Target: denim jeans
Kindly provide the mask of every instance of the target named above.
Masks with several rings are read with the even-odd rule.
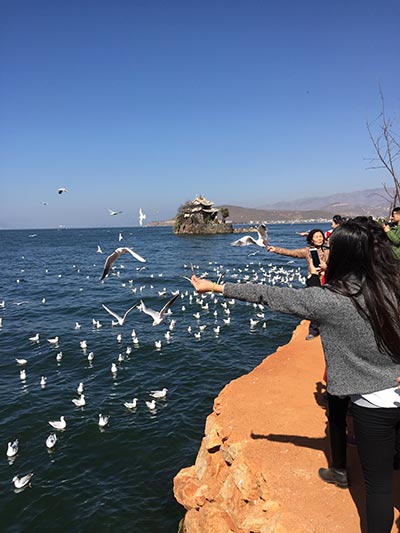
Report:
[[[393,522],[393,496],[392,492],[393,472],[393,459],[395,452],[396,435],[400,427],[400,408],[373,408],[363,407],[353,404],[352,409],[355,433],[366,489],[366,502],[368,533],[390,533]]]

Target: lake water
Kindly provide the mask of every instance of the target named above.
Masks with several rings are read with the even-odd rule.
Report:
[[[183,275],[190,276],[190,261],[199,275],[206,272],[214,280],[220,271],[225,271],[225,281],[249,280],[301,285],[305,270],[304,261],[267,253],[256,247],[230,247],[236,235],[174,237],[170,228],[149,228],[38,230],[0,230],[1,277],[0,282],[0,301],[6,302],[0,309],[0,446],[3,451],[0,463],[0,531],[124,531],[146,533],[175,533],[184,511],[173,498],[172,479],[180,469],[193,464],[203,435],[205,419],[212,410],[213,400],[226,383],[250,371],[279,346],[288,342],[298,319],[264,309],[264,317],[255,317],[261,311],[246,303],[229,303],[230,316],[222,308],[223,297],[197,297]],[[111,318],[101,306],[102,302],[121,315],[140,298],[151,308],[160,309],[177,289],[181,293],[165,323],[153,328],[151,318],[135,309],[128,316],[123,327],[111,325]],[[292,248],[305,246],[305,239],[295,234],[311,225],[270,225],[270,243]],[[127,254],[120,257],[103,284],[99,280],[105,259],[117,246],[130,246],[148,260],[144,265]],[[47,421],[58,419],[62,414],[67,420],[67,430],[57,433],[58,442],[53,452],[47,451],[45,440],[52,430]],[[158,401],[156,411],[149,411],[145,404],[150,390],[169,388],[166,399]],[[16,494],[11,479],[34,471],[31,487]],[[84,382],[86,405],[78,408],[72,403],[79,382]],[[20,451],[13,462],[6,457],[7,442],[19,438]],[[21,380],[16,358],[27,358],[26,380]],[[102,431],[98,425],[98,413],[109,415],[109,425]],[[138,408],[130,412],[122,403],[138,397]],[[171,318],[177,321],[168,342],[165,337]],[[47,339],[59,336],[58,346],[51,345]],[[132,328],[136,333],[139,345],[132,344]],[[111,374],[111,363],[116,362],[119,372]],[[39,386],[41,376],[47,377],[46,388]],[[201,326],[206,326],[199,339],[194,336]],[[256,326],[250,327],[250,318],[260,320]],[[38,332],[39,343],[28,340]],[[64,356],[60,363],[55,360],[60,350]],[[89,363],[88,352],[94,352],[94,361]],[[157,340],[162,340],[161,350],[154,347]],[[79,346],[84,339],[87,343],[87,351]],[[103,327],[97,328],[92,321],[99,320]],[[104,254],[96,253],[97,245],[101,246]],[[222,326],[218,336],[212,328]]]

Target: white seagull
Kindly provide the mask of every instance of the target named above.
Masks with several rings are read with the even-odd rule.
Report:
[[[122,214],[122,211],[114,211],[110,209],[108,209],[110,216],[115,216],[119,214]]]
[[[45,388],[47,381],[47,377],[43,376],[42,375],[40,382],[40,384],[41,388]]]
[[[137,406],[137,398],[133,398],[132,401],[133,402],[124,402],[124,406],[129,409],[135,409]]]
[[[55,345],[58,343],[59,339],[59,338],[57,335],[56,337],[48,339],[47,340],[50,344]]]
[[[59,421],[50,421],[48,422],[54,429],[59,430],[64,430],[66,427],[66,421],[64,416],[61,416]]]
[[[37,334],[29,338],[30,341],[35,342],[39,342],[39,333],[35,333]]]
[[[26,487],[30,482],[31,479],[33,475],[33,472],[32,472],[20,477],[16,476],[13,477],[12,482],[13,482],[16,489],[22,489]]]
[[[146,262],[146,260],[138,254],[131,248],[127,247],[118,247],[112,254],[108,256],[105,262],[102,275],[101,274],[100,281],[101,281],[106,277],[113,263],[118,259],[120,255],[125,253],[129,253],[136,259],[141,262]]]
[[[152,325],[155,326],[161,324],[165,318],[166,313],[178,297],[180,295],[175,295],[169,300],[159,312],[146,307],[143,301],[141,299],[138,309],[146,314],[147,314],[153,318],[153,322]]]
[[[81,382],[80,382],[77,388],[77,393],[80,395],[82,395],[84,390],[84,384]]]
[[[20,371],[20,379],[23,381],[27,380],[26,379],[26,370],[24,369]]]
[[[26,359],[22,358],[17,358],[15,359],[17,363],[17,364],[22,365],[24,365],[28,363],[28,361]]]
[[[72,399],[72,401],[76,407],[81,407],[85,405],[86,403],[84,394],[81,394],[80,398],[78,399]]]
[[[48,449],[52,449],[56,444],[57,440],[57,437],[55,433],[51,433],[47,438],[46,441],[46,446]]]
[[[253,244],[262,247],[266,247],[268,243],[268,234],[266,226],[262,223],[256,230],[258,234],[257,240],[250,236],[245,236],[237,240],[232,243],[233,246],[245,246]]]
[[[103,253],[102,249],[101,249],[100,245],[97,245],[97,251],[95,252],[99,253]]]
[[[19,447],[18,446],[19,443],[18,439],[16,439],[12,442],[8,442],[7,452],[6,453],[9,458],[13,457],[16,455],[17,455]]]
[[[101,414],[99,414],[99,418],[98,423],[99,427],[105,427],[109,422],[109,416],[104,416]]]
[[[143,222],[146,218],[146,216],[143,211],[141,207],[139,210],[139,224],[142,228],[143,224]]]
[[[145,401],[145,403],[148,409],[152,411],[153,409],[154,411],[156,407],[156,403],[154,399],[151,401]]]
[[[168,389],[166,388],[161,389],[163,390],[155,390],[150,392],[150,396],[156,399],[161,399],[166,397]]]
[[[60,194],[64,193],[69,192],[67,188],[63,187],[62,187],[58,189],[58,194]]]
[[[124,323],[128,315],[132,310],[138,306],[138,302],[131,307],[124,313],[123,317],[121,317],[116,313],[109,309],[106,305],[102,304],[102,306],[109,314],[115,318],[121,327]]]

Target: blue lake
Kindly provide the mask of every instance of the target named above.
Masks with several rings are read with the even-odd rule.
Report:
[[[3,453],[0,463],[0,526],[2,531],[125,531],[145,533],[175,533],[184,511],[173,499],[172,480],[179,470],[194,463],[202,436],[206,417],[212,410],[213,401],[225,384],[251,370],[278,347],[288,341],[298,319],[264,309],[257,325],[250,328],[250,320],[262,311],[247,303],[228,303],[229,316],[221,305],[223,298],[209,295],[201,299],[182,276],[191,276],[190,261],[199,275],[206,272],[213,280],[221,270],[225,272],[225,281],[243,280],[301,286],[306,270],[304,261],[267,253],[257,247],[230,247],[236,235],[175,237],[170,228],[149,228],[38,230],[0,230],[1,277],[0,282],[0,319],[0,443]],[[111,316],[101,307],[102,302],[121,315],[140,298],[152,309],[160,309],[177,289],[181,293],[165,323],[153,328],[151,318],[135,309],[130,313],[123,326],[111,326]],[[305,246],[305,239],[296,234],[312,225],[269,225],[270,243],[293,248]],[[137,262],[128,254],[121,256],[103,283],[99,281],[105,259],[117,246],[131,246],[148,261],[144,264]],[[45,440],[52,430],[47,421],[58,419],[62,414],[67,420],[67,430],[57,433],[58,442],[53,452],[46,449]],[[34,471],[32,486],[19,493],[14,492],[12,477]],[[150,390],[168,388],[167,398],[158,401],[156,411],[149,411],[145,404]],[[84,382],[86,406],[78,408],[72,403],[79,382]],[[13,462],[6,457],[7,442],[19,438],[20,451]],[[16,358],[27,358],[26,380],[21,380]],[[104,430],[99,430],[98,413],[109,415],[111,420]],[[138,408],[130,412],[122,403],[138,397]],[[169,341],[164,336],[172,319],[177,320]],[[51,345],[47,339],[59,336],[58,346]],[[118,373],[111,374],[111,362],[117,363]],[[47,377],[46,388],[39,386],[41,376]],[[199,339],[194,336],[201,326],[206,326]],[[134,328],[140,344],[131,342]],[[91,364],[86,357],[90,351],[95,355]],[[87,351],[80,347],[81,340],[87,341]],[[63,357],[59,364],[55,357],[61,350]],[[222,327],[218,336],[213,330],[218,324]],[[157,340],[162,340],[161,350],[154,347]],[[28,340],[37,333],[39,342]],[[102,327],[95,327],[93,320],[100,321]],[[96,253],[99,244],[104,253]]]

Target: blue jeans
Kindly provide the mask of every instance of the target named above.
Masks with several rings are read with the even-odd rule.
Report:
[[[366,489],[366,502],[368,533],[390,533],[394,519],[392,486],[393,478],[393,461],[395,450],[396,434],[400,428],[400,408],[371,408],[363,407],[353,404],[352,409],[355,433]]]

